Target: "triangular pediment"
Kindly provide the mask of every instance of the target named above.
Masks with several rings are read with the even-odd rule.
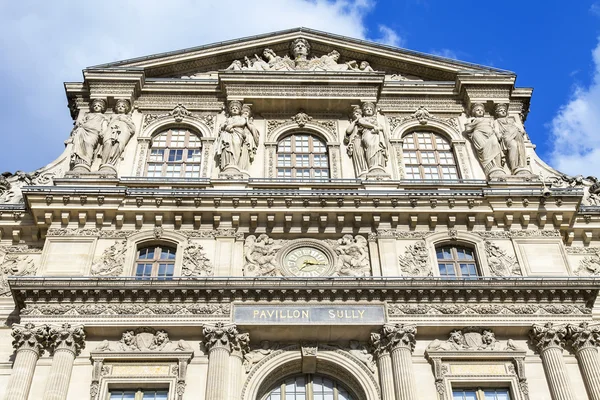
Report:
[[[471,72],[479,74],[514,75],[512,72],[459,61],[332,34],[305,28],[298,28],[290,30],[283,31],[224,42],[90,67],[89,69],[136,68],[143,68],[146,78],[197,79],[209,78],[219,71],[243,71],[294,72],[298,71],[365,72],[377,71],[385,73],[388,79],[397,80],[453,81],[459,73]],[[289,46],[300,37],[309,43],[310,49],[305,62],[295,59]],[[335,62],[326,57],[333,51],[339,52],[339,57]],[[270,49],[275,59],[268,60],[264,49]]]

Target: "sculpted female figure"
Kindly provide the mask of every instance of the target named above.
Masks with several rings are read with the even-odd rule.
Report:
[[[376,169],[384,169],[387,159],[387,147],[385,141],[383,128],[379,123],[375,115],[375,105],[369,101],[362,104],[362,112],[363,116],[357,119],[356,125],[361,139],[362,146],[364,150],[367,166],[369,171]]]
[[[252,116],[251,109],[249,105],[244,105],[242,108],[242,115],[246,120],[246,125],[244,129],[244,139],[240,161],[241,166],[246,166],[245,169],[247,169],[254,159],[257,149],[259,141],[259,130],[255,127]]]
[[[478,157],[488,178],[497,177],[506,175],[502,167],[502,154],[499,141],[496,135],[491,119],[484,116],[485,111],[483,103],[475,103],[472,107],[471,112],[472,118],[465,125],[465,133],[474,145]]]
[[[346,131],[346,135],[344,139],[344,144],[347,145],[347,154],[353,161],[356,177],[360,177],[368,172],[368,168],[364,149],[362,145],[362,139],[357,125],[359,119],[363,116],[361,108],[358,106],[353,106],[351,117],[351,122]]]
[[[75,126],[71,134],[73,146],[71,156],[71,167],[73,171],[89,171],[93,160],[94,153],[100,141],[100,137],[107,128],[108,124],[108,120],[104,113],[106,109],[106,102],[101,99],[93,99],[91,106],[91,112],[87,113]]]
[[[249,119],[249,108],[246,109],[245,115],[242,115],[242,103],[236,100],[229,102],[229,115],[225,123],[220,126],[219,142],[217,144],[217,154],[222,172],[231,167],[241,170],[247,170],[250,163],[250,153],[256,148],[257,142],[254,138],[254,134],[257,133],[256,129]]]
[[[100,169],[114,172],[114,167],[117,163],[130,139],[135,134],[135,126],[129,114],[130,108],[129,100],[120,99],[116,101],[114,109],[115,113],[111,119],[108,128],[102,136],[102,150],[101,154],[102,162]]]
[[[495,108],[496,119],[494,125],[497,134],[500,139],[503,149],[506,153],[508,165],[513,175],[526,174],[531,174],[527,167],[524,139],[525,137],[525,132],[517,123],[513,117],[508,117],[508,108],[506,104],[497,104]]]

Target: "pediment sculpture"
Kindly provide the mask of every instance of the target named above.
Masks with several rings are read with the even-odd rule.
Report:
[[[145,327],[123,332],[121,340],[117,341],[112,341],[104,340],[95,350],[103,353],[103,351],[110,352],[165,352],[192,351],[191,346],[183,340],[175,342],[170,340],[167,332],[163,330],[155,330],[152,328]]]
[[[516,351],[523,350],[516,346],[514,342],[510,339],[505,342],[498,341],[495,336],[494,332],[490,329],[484,329],[476,327],[470,327],[468,328],[451,330],[449,337],[446,341],[434,340],[427,348],[427,350],[442,351]]]
[[[55,177],[61,173],[61,169],[55,169],[51,168],[42,168],[30,173],[27,173],[19,170],[13,173],[7,172],[0,174],[0,203],[5,203],[12,204],[23,203],[23,197],[22,188],[25,186],[44,186],[51,185]]]
[[[503,170],[506,164],[510,171],[510,175],[517,176],[532,176],[531,172],[527,166],[525,144],[526,132],[513,116],[508,116],[508,104],[496,104],[495,109],[495,119],[485,115],[485,105],[480,103],[474,103],[471,108],[471,117],[464,124],[464,131],[467,137],[471,142],[487,177],[491,179],[501,179],[509,175]]]
[[[102,99],[93,99],[90,112],[86,113],[76,124],[67,143],[72,143],[70,166],[73,172],[89,172],[96,158],[101,158],[99,172],[116,174],[116,166],[130,139],[135,134],[135,126],[130,114],[131,108],[130,102],[125,99],[118,99],[115,104],[114,113],[110,117],[104,114],[107,107],[106,101]]]
[[[311,47],[310,43],[305,39],[299,38],[290,43],[289,54],[282,57],[277,55],[272,49],[265,48],[261,55],[254,54],[250,59],[247,55],[243,60],[234,60],[225,71],[331,71],[370,72],[374,72],[368,61],[364,61],[359,62],[355,60],[342,63],[339,62],[340,54],[337,50],[333,50],[323,56],[309,58]]]

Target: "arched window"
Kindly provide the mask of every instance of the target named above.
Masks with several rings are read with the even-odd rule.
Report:
[[[406,179],[435,179],[450,180],[459,178],[455,159],[449,142],[437,133],[431,132],[417,131],[409,133],[403,137],[403,153],[405,168],[405,175]]]
[[[263,400],[284,400],[288,399],[303,400],[351,400],[353,399],[346,388],[338,382],[327,377],[319,375],[306,374],[300,375],[286,379],[271,390],[271,392],[264,397]]]
[[[329,178],[329,164],[326,144],[314,135],[303,133],[299,133],[286,137],[279,141],[277,148],[277,178],[284,178],[323,179]]]
[[[137,253],[136,257],[135,278],[143,280],[153,277],[166,280],[173,278],[175,263],[176,249],[172,247],[161,245],[154,245],[146,247],[140,248]]]
[[[197,134],[187,129],[173,128],[160,133],[152,139],[147,168],[147,177],[178,177],[195,178],[200,177],[201,159],[201,142]]]
[[[436,247],[437,260],[440,276],[449,279],[455,279],[459,277],[466,279],[475,279],[480,275],[476,260],[475,253],[473,249],[463,246],[447,245],[444,245]]]

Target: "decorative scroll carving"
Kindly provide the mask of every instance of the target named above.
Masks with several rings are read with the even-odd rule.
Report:
[[[576,251],[572,248],[568,248],[568,253],[573,254],[592,254],[580,260],[578,268],[573,272],[577,275],[586,275],[595,276],[600,275],[600,248],[581,248],[585,250]]]
[[[521,351],[510,338],[505,344],[497,340],[493,331],[489,329],[484,329],[476,327],[469,327],[460,330],[456,329],[450,332],[448,340],[444,342],[436,339],[428,346],[427,350],[440,350],[455,351],[459,350],[478,351]]]
[[[275,276],[279,275],[278,265],[276,261],[277,252],[282,248],[282,240],[275,241],[266,234],[262,234],[257,237],[253,235],[249,235],[246,239],[244,246],[244,256],[245,260],[244,273],[245,276]]]
[[[374,235],[374,238],[392,238],[400,240],[401,239],[423,239],[432,234],[432,232],[424,232],[403,230],[387,229],[377,229],[376,234],[370,234],[370,236]]]
[[[304,110],[300,110],[298,113],[291,118],[300,128],[304,127],[310,120],[311,122],[313,118],[304,112]]]
[[[349,343],[349,347],[345,350],[353,356],[359,360],[373,373],[375,373],[377,369],[373,356],[365,345],[356,340],[351,340]]]
[[[544,325],[538,324],[534,324],[529,334],[531,341],[538,351],[541,352],[550,347],[557,347],[564,348],[566,342],[567,330],[566,325],[556,325],[550,322],[549,322]]]
[[[15,350],[26,349],[30,349],[40,353],[46,345],[48,338],[48,326],[45,325],[37,327],[31,323],[27,323],[22,325],[18,324],[13,325],[11,334],[13,338],[12,345]]]
[[[173,342],[170,340],[167,332],[163,330],[157,330],[147,327],[142,327],[135,330],[130,330],[123,333],[120,341],[111,341],[105,340],[94,350],[101,352],[106,351],[129,352],[133,351],[156,352],[191,351],[191,346],[184,341]]]
[[[85,346],[85,341],[86,335],[82,325],[72,325],[68,323],[65,323],[59,326],[51,326],[49,330],[48,347],[51,354],[55,354],[56,350],[64,348],[70,350],[77,356]]]
[[[485,243],[485,250],[490,270],[494,276],[521,276],[522,273],[516,257],[507,255],[506,251],[502,250],[498,245],[486,240]]]
[[[100,258],[92,265],[91,272],[92,276],[118,276],[122,275],[125,261],[125,256],[127,249],[127,241],[123,240],[115,243],[105,250]]]
[[[404,315],[459,315],[463,314],[498,315],[586,315],[591,313],[591,308],[583,305],[547,304],[543,305],[523,304],[437,304],[433,305],[429,304],[391,304],[387,307],[389,316]]]
[[[127,315],[192,315],[215,316],[222,316],[229,317],[231,309],[229,304],[213,304],[193,303],[171,304],[107,304],[29,304],[21,310],[21,315],[36,316],[68,315],[75,316],[107,316],[118,315],[122,316]]]
[[[0,265],[0,296],[6,297],[11,295],[10,289],[7,281],[8,276],[32,276],[36,275],[37,267],[30,255],[8,253],[5,256],[3,261]]]
[[[244,61],[235,59],[225,71],[240,71],[244,70],[257,71],[339,71],[362,72],[375,72],[367,61],[358,62],[353,60],[343,63],[338,63],[341,54],[337,50],[333,50],[327,54],[320,57],[309,58],[311,46],[306,39],[300,38],[295,40],[290,44],[289,55],[283,57],[279,56],[271,49],[265,48],[260,56],[255,54],[249,58],[248,56],[244,57]]]
[[[401,117],[393,116],[388,118],[388,123],[392,133],[399,126],[408,121],[416,120],[422,125],[427,125],[431,121],[435,121],[441,123],[450,127],[458,131],[458,122],[456,118],[451,118],[443,119],[431,114],[427,108],[423,105],[420,105],[412,115],[408,116]]]
[[[578,325],[571,324],[567,325],[567,340],[569,341],[576,352],[587,347],[597,347],[600,343],[600,324],[590,324],[586,322],[583,322]]]
[[[480,236],[485,239],[503,239],[527,237],[561,237],[560,231],[556,230],[511,230],[507,231],[475,231],[472,232]]]
[[[202,246],[188,241],[188,243],[184,250],[183,257],[182,276],[212,276],[214,273],[213,265],[208,258]]]
[[[359,235],[354,236],[347,234],[337,241],[331,240],[326,241],[334,250],[338,254],[338,259],[336,269],[337,274],[341,276],[371,276],[371,269],[368,250],[368,242],[363,236]]]
[[[46,236],[76,236],[106,238],[120,238],[125,239],[138,232],[133,230],[107,230],[92,228],[49,228]]]
[[[404,256],[399,256],[398,258],[400,270],[407,276],[432,276],[431,267],[429,261],[429,255],[425,241],[420,241],[412,245],[411,245],[406,248]]]
[[[180,233],[188,238],[209,238],[213,239],[217,237],[234,237],[238,240],[245,238],[243,232],[238,232],[237,228],[221,228],[223,229],[207,230],[182,230],[178,232]]]
[[[39,169],[31,173],[26,173],[22,171],[17,171],[14,173],[7,172],[0,174],[0,204],[14,204],[23,203],[23,195],[21,190],[23,186],[48,186],[53,183],[53,179],[62,173],[61,169],[57,169],[53,171]]]
[[[215,116],[210,114],[204,115],[197,115],[191,112],[181,103],[177,103],[173,110],[167,113],[163,114],[145,114],[144,119],[144,123],[143,127],[144,129],[152,123],[152,122],[165,119],[172,118],[177,122],[180,123],[187,119],[192,119],[198,120],[203,122],[212,130],[214,126]]]
[[[275,351],[279,349],[280,345],[277,343],[272,343],[266,340],[260,342],[260,346],[251,350],[244,355],[244,362],[243,364],[247,374],[254,366],[255,365]]]
[[[239,333],[236,326],[233,324],[227,324],[222,322],[218,322],[213,325],[204,325],[203,330],[203,334],[205,338],[204,343],[209,352],[212,348],[221,347],[231,351],[231,341],[234,340]]]
[[[583,205],[592,206],[600,206],[600,180],[594,176],[583,177],[583,175],[571,176],[563,174],[561,175],[552,177],[546,180],[545,184],[554,188],[587,188],[584,193],[584,197],[582,203]]]

